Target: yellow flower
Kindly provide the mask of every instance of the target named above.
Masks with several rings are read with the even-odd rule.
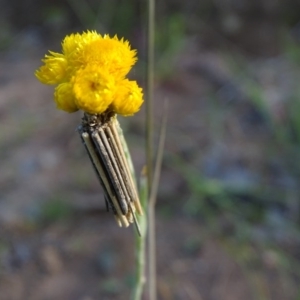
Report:
[[[111,38],[107,35],[105,35],[104,38],[97,39],[86,46],[85,53],[85,58],[87,62],[91,62],[96,63],[99,67],[107,69],[110,73],[114,75],[116,79],[123,79],[128,73],[136,61],[136,50],[131,50],[128,41],[120,40],[116,37]]]
[[[79,51],[84,48],[84,46],[98,39],[101,39],[102,37],[101,35],[94,31],[86,31],[88,32],[84,32],[81,34],[77,33],[66,36],[62,43],[62,51],[64,55],[69,56],[67,55],[72,55],[74,52]]]
[[[98,68],[97,65],[89,65],[84,69],[78,70],[73,80],[73,90],[75,97],[75,102],[78,108],[89,113],[94,114],[100,114],[104,112],[112,102],[116,89],[114,77],[106,71]]]
[[[102,39],[102,36],[94,31],[88,31],[81,34],[73,34],[66,36],[62,43],[62,51],[68,61],[69,73],[73,73],[80,68],[85,66],[88,62],[86,55],[86,47],[92,42],[97,40]]]
[[[77,111],[78,109],[75,103],[75,98],[73,94],[72,85],[69,83],[61,83],[56,87],[54,95],[54,99],[57,105],[57,108],[71,113]]]
[[[115,112],[124,116],[129,116],[135,114],[140,108],[143,102],[143,96],[142,89],[137,85],[136,81],[130,81],[127,79],[123,79],[118,86],[114,100],[112,104],[112,108]]]
[[[66,60],[64,55],[57,53],[49,51],[50,55],[45,55],[45,57],[42,61],[46,64],[42,66],[35,73],[35,75],[42,83],[47,84],[57,84],[63,82],[66,76],[67,66],[67,60]]]
[[[58,85],[55,90],[54,98],[58,108],[69,112],[73,112],[80,109],[91,114],[100,114],[104,112],[108,109],[114,109],[117,114],[130,115],[138,111],[143,101],[143,96],[142,91],[135,81],[129,81],[125,77],[137,60],[136,55],[136,50],[131,49],[129,42],[123,39],[119,39],[115,36],[111,38],[108,34],[103,36],[94,31],[88,31],[81,34],[77,33],[66,36],[62,43],[62,53],[51,52],[42,60],[44,64],[35,72],[35,76],[44,84],[53,84]]]

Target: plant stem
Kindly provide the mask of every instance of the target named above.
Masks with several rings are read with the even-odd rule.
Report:
[[[137,216],[138,222],[140,227],[140,231],[141,237],[137,231],[135,231],[135,241],[136,259],[136,263],[135,286],[131,298],[133,300],[140,300],[142,296],[143,289],[145,282],[145,264],[146,260],[145,255],[146,233],[147,224],[147,220],[145,216]],[[123,132],[120,126],[117,126],[118,132],[126,158],[133,178],[136,185],[136,178],[131,157],[126,141],[124,137]],[[142,173],[140,183],[140,192],[139,194],[140,202],[144,212],[146,212],[146,207],[148,195],[147,181],[144,173],[143,175]]]
[[[154,80],[154,46],[155,40],[154,42],[155,34],[155,0],[148,0],[148,43],[147,49],[148,53],[147,62],[147,87],[146,110],[146,144],[147,166],[148,190],[151,191],[152,177],[152,173],[153,151],[153,111],[152,106],[153,102]]]
[[[156,229],[156,220],[155,209],[158,189],[160,178],[161,169],[166,135],[167,113],[167,101],[164,109],[163,119],[160,132],[159,139],[157,154],[154,171],[153,181],[149,197],[148,208],[148,217],[149,235],[148,239],[149,245],[149,298],[151,300],[157,300],[156,279]]]
[[[136,257],[136,272],[135,287],[132,296],[132,300],[140,300],[142,296],[144,284],[145,284],[145,267],[146,259],[145,255],[146,237],[147,220],[145,216],[138,216],[138,220],[140,225],[141,233],[140,237],[137,232],[135,235]],[[142,174],[140,180],[140,201],[144,210],[146,207],[148,195],[147,180],[144,173]]]
[[[146,144],[147,162],[147,175],[148,191],[151,191],[152,187],[152,172],[153,150],[153,112],[152,108],[154,87],[154,61],[155,27],[155,0],[148,0],[148,56],[147,67],[148,65],[147,74],[147,90],[146,113],[146,130],[147,140]],[[155,211],[154,202],[152,205],[150,202],[150,195],[148,195],[149,199],[148,208],[148,232],[149,236],[148,239],[149,255],[148,259],[149,265],[149,300],[156,300],[156,261],[155,254],[156,250],[155,231]]]

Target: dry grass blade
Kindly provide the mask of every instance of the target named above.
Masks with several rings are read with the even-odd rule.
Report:
[[[92,133],[92,138],[97,148],[102,160],[104,166],[108,175],[110,182],[112,185],[123,214],[126,215],[128,211],[128,205],[127,205],[125,196],[124,191],[122,188],[119,180],[116,173],[117,173],[110,158],[107,150],[104,144],[104,139],[106,139],[105,135],[104,137],[100,136],[97,130]]]
[[[150,299],[156,299],[156,243],[155,222],[156,218],[155,213],[155,207],[157,194],[159,183],[161,170],[166,134],[166,129],[168,110],[168,103],[166,99],[164,108],[164,112],[160,134],[154,173],[152,186],[150,192],[149,202],[148,209],[148,215],[149,237],[149,287]]]
[[[105,195],[105,199],[108,209],[113,211],[116,217],[118,224],[122,224],[127,227],[131,223],[135,223],[139,236],[141,232],[135,213],[142,211],[134,182],[131,175],[126,157],[120,141],[120,137],[114,125],[117,121],[116,117],[108,112],[106,115],[91,115],[85,114],[82,125],[78,128],[82,139],[90,158],[99,180],[104,189]]]
[[[134,198],[133,197],[134,206],[139,214],[143,216],[143,210],[140,204],[139,198],[135,184],[132,177],[129,165],[124,153],[122,144],[120,140],[119,133],[119,125],[117,120],[115,120],[111,125],[110,130],[111,128],[117,147],[115,148],[119,150],[116,151],[119,151],[121,160],[122,160],[121,164],[124,166],[124,170],[126,173],[129,180],[129,184],[128,185],[130,188]]]
[[[107,140],[109,143],[109,145],[106,145],[108,150],[109,150],[109,154],[112,160],[115,165],[115,167],[118,172],[118,177],[125,191],[128,201],[132,201],[134,198],[134,192],[129,178],[128,177],[128,173],[119,150],[113,134],[109,127],[105,128],[106,133],[109,138]],[[102,135],[104,134],[103,129],[101,133]]]
[[[166,130],[168,114],[168,100],[165,100],[164,112],[161,129],[160,134],[156,161],[154,170],[154,174],[151,191],[150,190],[149,204],[154,205],[155,205],[156,201],[156,197],[158,189],[160,177],[162,162],[163,155],[166,136]]]
[[[80,134],[85,146],[93,165],[95,169],[101,184],[105,191],[106,202],[107,200],[112,206],[115,211],[114,212],[118,220],[118,224],[127,227],[129,226],[129,222],[123,214],[120,207],[118,202],[111,187],[111,186],[104,169],[102,165],[98,155],[95,149],[91,139],[89,133],[82,130],[81,130]]]

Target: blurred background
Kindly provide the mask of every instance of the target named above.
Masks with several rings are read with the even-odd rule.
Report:
[[[300,300],[300,196],[299,191],[300,169],[300,2],[296,0],[186,0],[157,1],[154,123],[157,142],[164,100],[169,98],[169,116],[166,146],[157,206],[158,288],[159,299],[240,300]],[[106,213],[102,191],[76,131],[82,116],[81,112],[69,114],[56,110],[53,100],[53,87],[40,84],[33,75],[48,50],[59,52],[64,35],[89,29],[129,39],[133,47],[138,49],[139,61],[130,75],[145,87],[147,14],[147,1],[45,0],[1,0],[0,21],[0,162],[0,300],[66,300],[129,299],[134,279],[134,249],[133,228],[119,229],[111,214]],[[145,163],[144,108],[133,118],[119,118],[132,153],[137,175]]]

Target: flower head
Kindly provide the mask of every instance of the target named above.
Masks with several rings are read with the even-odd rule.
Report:
[[[40,69],[35,72],[36,77],[43,83],[46,84],[58,84],[64,81],[66,77],[67,65],[68,63],[65,56],[62,54],[49,51],[50,55],[45,55],[45,57],[42,61],[46,64],[40,67]]]
[[[136,81],[130,81],[127,79],[123,79],[125,80],[121,81],[116,92],[112,106],[113,110],[117,113],[125,116],[129,116],[135,114],[140,108],[143,102],[143,96],[142,89],[137,85]]]
[[[100,67],[100,68],[107,69],[109,73],[113,74],[116,79],[123,79],[128,73],[136,61],[136,50],[130,50],[130,46],[128,41],[118,40],[116,36],[114,38],[110,38],[106,35],[101,39],[96,40],[87,45],[85,51],[85,55],[86,61],[92,61]],[[98,50],[101,49],[101,51]]]
[[[138,111],[143,101],[143,96],[141,88],[139,88],[135,81],[130,81],[125,78],[136,61],[136,51],[131,49],[129,42],[123,39],[119,39],[115,36],[111,38],[107,35],[103,36],[94,31],[88,31],[81,34],[76,33],[66,36],[62,43],[62,53],[51,52],[42,60],[44,64],[35,73],[36,77],[44,84],[57,85],[55,89],[54,98],[58,108],[69,112],[73,112],[80,109],[91,114],[100,114],[104,112],[108,109],[112,109],[117,113],[124,115],[131,115]]]
[[[87,67],[83,69],[78,70],[72,80],[73,84],[73,90],[75,97],[75,102],[78,108],[92,114],[95,113],[102,113],[106,110],[113,100],[115,93],[116,88],[115,83],[114,77],[104,69],[103,70],[99,68],[95,65],[87,65]]]
[[[72,86],[69,82],[59,84],[55,89],[54,98],[58,109],[60,109],[69,112],[74,112],[78,110],[78,106],[76,105],[75,100],[76,100],[73,93]]]

